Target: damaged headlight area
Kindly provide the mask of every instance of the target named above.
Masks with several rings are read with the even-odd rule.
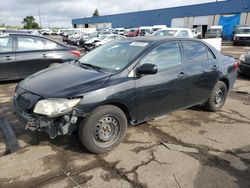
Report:
[[[60,98],[56,99],[51,99],[41,100],[37,102],[33,111],[34,113],[42,115],[45,115],[49,117],[55,117],[60,116],[66,114],[71,111],[72,111],[73,107],[75,107],[81,100],[81,98],[73,99],[69,99]]]

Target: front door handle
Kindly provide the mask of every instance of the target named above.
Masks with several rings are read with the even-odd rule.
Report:
[[[182,72],[178,74],[178,78],[184,78],[188,76],[188,74],[183,72]]]
[[[6,56],[2,59],[9,60],[7,61],[14,59],[14,57],[12,56]]]
[[[217,70],[217,66],[215,64],[212,68],[212,70]]]

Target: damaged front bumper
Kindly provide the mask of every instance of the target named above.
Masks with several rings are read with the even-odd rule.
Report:
[[[71,133],[75,130],[76,130],[81,119],[87,115],[81,110],[77,108],[73,108],[71,111],[59,116],[55,117],[49,117],[45,115],[40,115],[33,112],[34,107],[38,101],[42,99],[42,97],[38,95],[29,92],[17,86],[16,91],[14,98],[14,107],[15,113],[20,121],[24,123],[26,125],[26,129],[28,129],[32,131],[44,131],[48,133],[52,139],[59,135],[73,134]]]
[[[25,128],[26,129],[33,131],[40,131],[47,132],[52,140],[53,139],[57,136],[60,135],[71,135],[73,131],[75,131],[76,130],[81,119],[87,115],[80,110],[78,109],[74,109],[70,112],[66,114],[59,117],[57,117],[51,118],[46,116],[34,114],[28,114],[17,108],[16,109],[16,104],[15,107],[15,113],[20,121],[24,123],[26,125]]]

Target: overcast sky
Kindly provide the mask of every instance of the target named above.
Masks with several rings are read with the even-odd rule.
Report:
[[[213,2],[216,0],[126,0],[124,1],[118,0],[56,0],[40,0],[40,4],[41,20],[43,27],[71,27],[71,19],[74,18],[87,17],[91,16],[96,7],[99,11],[100,15],[104,15],[111,14],[129,12],[147,10],[154,9],[170,7],[180,6],[192,4],[198,4],[206,2]],[[23,18],[28,15],[33,15],[39,23],[38,14],[38,0],[1,0],[0,13],[0,23],[3,23],[7,25],[22,25],[21,23]]]

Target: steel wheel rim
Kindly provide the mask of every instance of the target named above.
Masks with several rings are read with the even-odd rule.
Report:
[[[112,145],[118,138],[118,136],[120,132],[120,125],[117,119],[114,117],[110,115],[107,115],[99,119],[94,128],[93,134],[94,140],[97,145],[101,147],[106,147]]]
[[[224,99],[224,93],[221,88],[218,88],[215,92],[214,98],[214,102],[216,107],[220,107]]]

